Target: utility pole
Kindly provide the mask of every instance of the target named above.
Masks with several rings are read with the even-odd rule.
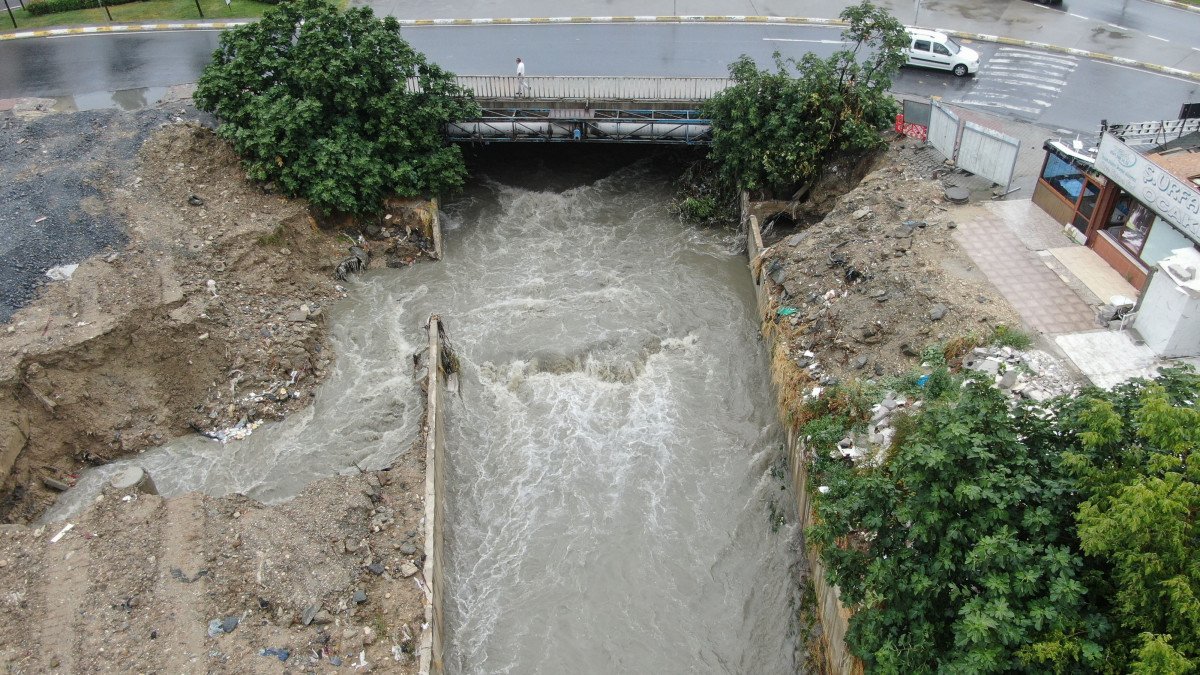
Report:
[[[112,22],[113,20],[111,13],[104,0],[98,0],[99,4],[103,7],[105,11],[109,21]]]
[[[915,6],[914,21],[913,23],[914,27],[919,26],[919,14],[921,6],[921,0],[915,0]]]
[[[195,0],[195,2],[200,18],[204,18],[203,12],[200,5],[199,0]]]
[[[4,0],[6,9],[7,10],[13,25],[13,29],[17,28],[17,24],[14,16],[10,6],[9,5],[8,0]]]

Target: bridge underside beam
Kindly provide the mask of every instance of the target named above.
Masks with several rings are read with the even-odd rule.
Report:
[[[711,127],[708,120],[700,118],[697,110],[534,109],[487,109],[479,119],[448,125],[449,139],[458,142],[608,142],[674,144],[709,144],[711,140]]]

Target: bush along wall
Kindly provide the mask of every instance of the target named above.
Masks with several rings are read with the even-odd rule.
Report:
[[[98,0],[30,0],[24,5],[30,15],[37,16],[69,11],[85,9],[100,8],[101,6]],[[137,0],[104,0],[104,5],[110,6],[139,1]]]

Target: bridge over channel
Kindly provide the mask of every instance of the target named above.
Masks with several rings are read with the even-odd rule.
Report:
[[[702,103],[733,83],[729,78],[698,77],[571,77],[459,76],[458,85],[473,91],[482,111],[480,118],[449,125],[448,134],[455,142],[517,142],[707,144],[711,142],[711,124],[700,113]]]

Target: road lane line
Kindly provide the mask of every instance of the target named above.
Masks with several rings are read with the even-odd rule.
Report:
[[[1073,13],[1069,13],[1069,15],[1083,20],[1090,20],[1088,17],[1081,15]]]
[[[764,37],[762,41],[773,41],[786,42],[807,43],[830,44],[849,44],[844,41],[836,40],[823,40],[801,39],[779,38]]]
[[[1157,40],[1165,42],[1171,42],[1168,39],[1160,37],[1153,35],[1147,34],[1147,37]]]
[[[1108,61],[1096,60],[1096,63],[1129,70],[1136,72],[1146,72],[1144,68],[1141,68]],[[1179,77],[1158,71],[1157,74],[1159,77],[1163,77],[1190,84],[1192,84],[1196,81]]]
[[[1107,23],[1108,26],[1121,30],[1127,30],[1125,31],[1131,30],[1127,28],[1116,24],[1111,23]]]

